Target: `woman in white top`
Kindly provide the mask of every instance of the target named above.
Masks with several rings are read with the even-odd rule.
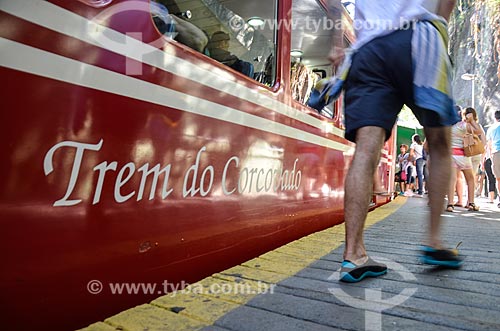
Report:
[[[477,114],[474,108],[470,107],[469,107],[465,109],[465,116],[466,116],[471,113],[474,121],[478,126],[481,132],[477,134],[483,143],[484,146],[486,146],[486,135],[482,126],[478,123],[478,119]],[[483,157],[484,152],[483,154],[479,154],[477,155],[471,156],[471,160],[474,174],[478,176],[478,170],[480,165],[481,165]],[[482,186],[477,183],[480,189]],[[477,192],[480,194],[481,192],[482,191]]]
[[[451,140],[452,156],[451,181],[448,192],[448,203],[446,211],[452,212],[454,210],[453,199],[455,191],[456,177],[456,171],[461,170],[465,178],[467,186],[467,194],[468,200],[467,209],[471,211],[478,211],[479,207],[475,205],[474,201],[475,185],[475,179],[471,157],[466,157],[464,151],[463,136],[466,134],[467,130],[471,131],[475,134],[481,134],[481,129],[474,119],[472,113],[464,114],[461,121],[452,126]]]
[[[419,135],[415,133],[412,137],[412,143],[410,146],[410,160],[414,160],[416,169],[417,180],[418,186],[418,190],[417,194],[421,197],[423,196],[423,169],[424,165],[423,152],[423,144]]]

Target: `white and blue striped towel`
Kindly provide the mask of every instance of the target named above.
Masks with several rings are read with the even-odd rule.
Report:
[[[452,96],[451,79],[451,62],[447,52],[448,42],[447,26],[443,21],[420,21],[415,23],[412,39],[412,55],[414,79],[413,84],[415,104],[422,108],[432,110],[439,114],[442,125],[452,125],[460,120],[454,109],[454,104]]]

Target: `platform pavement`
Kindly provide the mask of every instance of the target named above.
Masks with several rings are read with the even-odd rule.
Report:
[[[475,202],[482,208],[476,213],[458,207],[454,213],[443,212],[444,220],[443,236],[450,247],[460,244],[460,252],[465,255],[465,263],[460,270],[446,270],[422,265],[418,259],[418,248],[424,237],[426,226],[427,200],[423,198],[399,198],[369,213],[365,235],[368,252],[373,258],[386,261],[390,268],[388,274],[378,278],[367,279],[354,285],[337,282],[343,247],[344,226],[338,226],[310,235],[247,262],[214,275],[195,284],[208,291],[196,295],[190,291],[166,295],[146,304],[128,310],[83,329],[87,331],[131,330],[211,330],[216,331],[307,330],[500,330],[500,209],[480,198]],[[209,286],[215,282],[221,284],[248,284],[254,291],[232,294],[210,293]],[[257,294],[262,284],[274,285],[272,293]]]

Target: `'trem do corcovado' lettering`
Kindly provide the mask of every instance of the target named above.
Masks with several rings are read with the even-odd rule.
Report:
[[[163,182],[161,186],[161,198],[166,199],[173,191],[169,183],[172,164],[162,166],[158,164],[151,166],[148,162],[139,167],[133,162],[128,162],[119,169],[117,161],[104,161],[93,167],[93,171],[98,171],[97,181],[92,200],[93,205],[98,204],[101,199],[103,185],[108,171],[117,172],[114,187],[114,198],[117,203],[122,203],[136,196],[137,201],[143,200],[145,194],[148,177],[152,176],[149,189],[149,200],[155,200],[158,182],[163,174]],[[222,171],[221,184],[222,192],[226,195],[250,193],[265,193],[283,191],[295,191],[299,189],[302,177],[302,171],[296,168],[299,159],[295,159],[292,170],[288,170],[280,168],[240,168],[240,159],[236,156],[232,156],[227,160]],[[64,196],[60,199],[54,202],[53,206],[75,206],[83,201],[79,198],[70,199],[77,184],[84,153],[90,151],[97,152],[101,150],[104,142],[102,138],[97,144],[92,144],[73,141],[65,141],[58,143],[49,149],[44,158],[44,172],[47,177],[54,171],[53,162],[54,153],[59,149],[66,148],[74,148],[75,152],[70,176]],[[200,170],[200,156],[207,149],[204,145],[197,153],[195,163],[188,168],[184,176],[182,197],[186,198],[198,195],[202,197],[207,196],[211,191],[214,185],[215,169],[211,164]],[[122,188],[136,173],[142,173],[138,190],[122,194]],[[228,181],[228,172],[238,169],[238,181]]]

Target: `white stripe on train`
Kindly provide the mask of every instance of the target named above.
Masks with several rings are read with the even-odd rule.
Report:
[[[229,77],[224,79],[225,70],[214,71],[206,70],[192,63],[172,55],[166,55],[163,51],[135,39],[128,37],[126,47],[120,47],[115,44],[103,45],[89,35],[89,31],[98,31],[118,39],[127,37],[121,33],[98,24],[46,1],[34,0],[25,0],[21,1],[3,2],[0,7],[3,11],[55,31],[94,45],[137,60],[163,70],[203,84],[248,101],[256,103],[299,121],[343,138],[344,131],[299,111],[274,99],[258,93],[254,90],[238,83]],[[353,147],[340,143],[335,143],[338,147],[340,144],[343,148],[334,148],[349,152]],[[143,59],[141,54],[152,54],[147,59]],[[312,134],[295,129],[308,135]],[[137,51],[131,52],[130,47]]]
[[[252,89],[236,82],[233,77],[224,70],[212,67],[205,69],[198,65],[182,59],[135,39],[127,37],[123,34],[108,28],[46,1],[36,0],[24,0],[20,1],[2,1],[0,7],[3,11],[57,32],[69,36],[149,65],[221,91],[247,101],[258,104],[289,117],[317,128],[325,132],[344,137],[344,131],[332,125],[325,125],[325,122],[299,111],[268,96],[259,93],[256,89]],[[105,44],[98,43],[94,35],[105,34],[114,40],[127,40],[124,44],[113,43]],[[149,55],[143,58],[144,53]]]
[[[4,38],[0,38],[0,46],[1,52],[0,65],[13,69],[52,79],[111,93],[200,115],[272,133],[352,154],[354,148],[350,146],[276,122],[203,99],[182,93],[132,77],[121,74],[45,51]]]

